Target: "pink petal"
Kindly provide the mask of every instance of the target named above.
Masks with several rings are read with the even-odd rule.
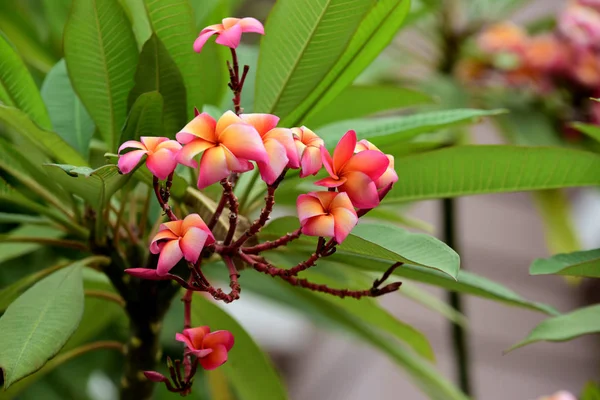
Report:
[[[315,185],[319,186],[330,187],[328,188],[334,187],[338,187],[342,185],[346,182],[346,178],[344,177],[337,179],[331,177],[327,177],[320,180],[314,183]]]
[[[227,147],[236,157],[248,160],[268,162],[269,159],[261,138],[257,131],[251,125],[241,124],[234,124],[227,127],[220,135],[219,139],[223,146]]]
[[[154,151],[160,144],[169,140],[168,138],[164,137],[154,137],[142,136],[140,139],[142,143],[149,151]]]
[[[229,28],[227,28],[219,34],[216,40],[216,43],[235,49],[239,45],[241,38],[242,32],[242,28],[239,24],[235,24]]]
[[[358,219],[357,215],[353,208],[349,209],[339,207],[332,210],[331,212],[335,220],[334,227],[335,234],[334,238],[337,243],[342,243],[345,238],[346,238],[357,223]]]
[[[183,329],[183,333],[185,336],[190,338],[193,348],[198,349],[202,348],[203,338],[210,333],[210,327],[206,326],[200,326],[198,327]]]
[[[194,168],[197,166],[197,163],[194,159],[197,155],[208,149],[212,148],[216,146],[214,143],[209,142],[202,139],[197,139],[187,144],[177,153],[176,157],[176,161],[181,164]]]
[[[302,155],[301,160],[301,168],[300,178],[305,177],[311,175],[316,175],[319,171],[323,165],[321,155],[321,151],[319,148],[311,147],[306,147]]]
[[[158,243],[159,241],[168,240],[174,240],[179,238],[179,236],[178,236],[169,230],[167,229],[165,230],[159,231],[154,237],[150,245],[150,252],[154,254],[158,254],[160,251],[160,246],[159,248]]]
[[[301,224],[306,220],[313,217],[322,215],[327,214],[318,198],[310,194],[303,194],[298,197],[296,204],[298,216]]]
[[[379,197],[375,183],[365,174],[361,172],[355,171],[344,176],[348,179],[338,190],[341,192],[346,192],[355,207],[361,209],[368,209],[376,207],[379,203]]]
[[[258,132],[262,137],[268,132],[276,127],[279,121],[279,117],[269,114],[254,113],[252,114],[242,114],[240,117],[246,122],[253,126]]]
[[[130,140],[125,142],[119,147],[118,152],[120,153],[123,149],[130,148],[135,148],[145,150],[147,150],[145,146],[140,142],[134,140]]]
[[[201,160],[197,185],[199,189],[202,189],[215,183],[216,183],[225,178],[232,172],[228,167],[225,150],[221,145],[216,147],[213,147],[205,151]]]
[[[165,243],[161,250],[159,258],[157,265],[157,274],[161,276],[168,274],[171,269],[180,261],[183,256],[181,249],[179,245],[179,240],[172,240]]]
[[[343,167],[344,173],[351,171],[360,171],[367,175],[373,180],[377,179],[385,172],[389,165],[389,161],[386,155],[381,152],[372,150],[366,150],[353,155],[347,163]]]
[[[182,147],[180,143],[174,140],[168,140],[161,143],[156,147],[155,151],[166,149],[172,151],[173,153],[177,153]]]
[[[183,343],[190,349],[194,349],[196,348],[189,337],[185,335],[180,333],[176,333],[175,338],[175,340]]]
[[[228,17],[222,20],[222,23],[223,29],[228,29],[232,27],[240,22],[240,18]]]
[[[330,154],[327,149],[323,146],[320,146],[320,151],[322,162],[326,169],[328,173],[331,177],[337,177],[333,162],[333,161]]]
[[[228,331],[224,330],[220,330],[207,334],[204,338],[203,343],[203,347],[208,348],[213,348],[219,345],[225,346],[227,351],[231,350],[234,344],[234,337],[232,333]]]
[[[168,382],[168,379],[163,375],[155,371],[143,371],[144,376],[149,380],[156,383],[167,382]]]
[[[349,130],[340,140],[334,150],[333,159],[333,168],[338,174],[344,165],[353,155],[357,140],[355,130]]]
[[[179,242],[184,258],[189,262],[196,263],[198,260],[208,236],[207,232],[199,228],[192,227],[187,230],[187,232]]]
[[[398,176],[396,172],[393,168],[388,168],[384,174],[379,178],[375,181],[376,186],[378,190],[383,188],[398,181]]]
[[[296,169],[300,167],[300,163],[297,148],[291,130],[286,128],[275,128],[270,130],[267,134],[263,136],[263,141],[267,141],[269,139],[273,139],[278,141],[285,149],[288,160],[288,167]]]
[[[191,350],[190,353],[200,359],[207,356],[213,352],[213,349],[202,349],[200,350]]]
[[[176,156],[177,155],[170,150],[166,149],[162,149],[150,155],[148,155],[146,163],[147,168],[151,171],[154,176],[161,180],[166,179],[175,169],[177,165]]]
[[[182,224],[184,222],[180,220],[175,220],[177,221],[172,221],[166,222],[161,224],[159,228],[161,231],[164,230],[169,230],[180,238],[183,234]]]
[[[333,237],[335,233],[334,224],[335,223],[333,215],[322,215],[320,216],[316,216],[304,221],[302,224],[302,233],[308,236],[314,236]]]
[[[183,144],[189,143],[197,137],[216,144],[217,139],[216,132],[216,120],[206,113],[201,113],[194,118],[177,133],[176,137],[179,142]]]
[[[193,227],[201,229],[205,231],[209,236],[207,239],[207,244],[214,242],[214,237],[212,233],[206,224],[201,217],[197,214],[190,214],[184,218],[182,226],[182,231],[185,233],[189,229]]]
[[[327,213],[331,208],[332,202],[336,199],[339,194],[340,193],[325,191],[317,191],[319,192],[315,192],[309,193],[312,195],[317,198],[320,202],[323,208]]]
[[[225,346],[221,345],[218,345],[212,348],[213,351],[208,355],[198,359],[203,368],[207,370],[212,370],[220,366],[226,362],[228,357],[227,354],[227,350]]]
[[[258,33],[264,35],[264,28],[261,22],[260,22],[254,18],[248,17],[244,18],[242,18],[239,23],[239,24],[242,28],[242,32],[251,32]]]
[[[243,120],[232,111],[228,110],[220,117],[217,123],[216,128],[216,135],[218,139],[222,132],[232,124],[245,124],[247,123]]]
[[[270,139],[263,143],[269,158],[268,162],[258,162],[259,171],[264,182],[270,185],[278,178],[288,164],[288,158],[286,154],[286,150],[281,143],[274,139]]]
[[[352,202],[348,196],[346,192],[339,192],[331,202],[328,209],[332,210],[338,208],[343,208],[354,211],[354,206]]]
[[[164,277],[158,276],[155,269],[137,268],[132,268],[128,269],[124,269],[125,273],[138,278],[150,280],[162,280],[169,279],[168,277]]]
[[[207,40],[213,35],[217,33],[217,32],[213,30],[210,30],[200,34],[196,40],[194,41],[193,48],[195,52],[200,53]]]
[[[139,163],[141,159],[148,152],[145,150],[136,150],[127,153],[120,156],[118,162],[118,168],[123,174],[127,174],[131,172]]]

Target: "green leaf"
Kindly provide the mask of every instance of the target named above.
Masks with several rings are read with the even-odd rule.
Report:
[[[464,124],[468,124],[478,121],[481,117],[497,115],[505,111],[498,110],[455,109],[449,110],[428,112],[405,116],[399,116],[369,119],[348,120],[328,125],[319,129],[318,133],[324,140],[327,147],[335,146],[343,134],[350,129],[355,130],[359,139],[367,139],[378,145],[395,144],[401,141],[407,141],[423,133],[433,132],[440,129]]]
[[[159,92],[164,100],[164,121],[165,133],[172,138],[187,122],[186,90],[179,70],[161,41],[153,34],[144,45],[140,57],[135,77],[135,85],[130,94],[128,100],[130,107],[143,92]]]
[[[17,53],[0,33],[0,102],[8,106],[17,108],[21,110],[41,127],[50,128],[51,124],[45,107],[37,87],[27,68]]]
[[[536,259],[530,267],[530,275],[536,275],[555,274],[560,275],[584,277],[600,278],[600,249],[592,249],[594,250],[581,251],[555,255],[545,259]]]
[[[152,30],[145,8],[143,0],[119,0],[119,1],[131,23],[134,34],[140,50],[141,50],[144,44],[152,36]]]
[[[399,174],[399,180],[384,201],[409,201],[490,193],[521,191],[600,185],[600,156],[594,153],[563,148],[540,147],[492,146],[458,146],[409,156],[395,160],[395,167]]]
[[[151,91],[140,95],[135,101],[128,116],[121,138],[122,143],[128,140],[135,140],[139,141],[141,136],[164,136],[165,133],[163,121],[163,98],[159,92]]]
[[[228,330],[235,336],[235,344],[228,356],[228,361],[220,368],[225,374],[236,391],[240,400],[270,400],[287,399],[287,395],[280,377],[274,368],[268,357],[259,347],[245,330],[233,318],[214,303],[201,296],[194,296],[192,307],[192,320],[193,326],[208,325],[214,330]]]
[[[11,213],[0,212],[0,224],[20,224],[43,225],[47,225],[51,222],[46,218],[39,216],[25,214]]]
[[[4,123],[8,127],[17,135],[12,135],[17,137],[25,138],[45,154],[57,161],[71,164],[86,165],[87,161],[74,149],[58,135],[56,133],[42,129],[37,125],[24,113],[16,108],[0,105],[0,122]]]
[[[581,308],[573,312],[546,319],[534,328],[524,340],[511,347],[507,352],[529,344],[541,341],[545,341],[558,342],[567,341],[586,334],[596,333],[600,332],[600,305],[595,305]]]
[[[89,150],[89,145],[95,130],[95,126],[90,116],[77,96],[74,91],[71,84],[67,73],[65,61],[61,59],[52,69],[46,77],[42,86],[41,93],[48,110],[54,129],[69,145],[75,149],[86,158]]]
[[[108,147],[109,151],[115,151],[118,145],[121,129],[125,120],[127,96],[133,85],[133,79],[138,58],[137,44],[129,22],[118,0],[75,0],[64,33],[64,49],[66,63],[73,87],[90,114]]]
[[[0,319],[0,330],[3,334],[3,345],[0,349],[0,367],[3,373],[5,389],[14,383],[39,369],[60,350],[78,326],[83,312],[83,303],[84,299],[81,272],[81,267],[77,266],[58,271],[37,283],[11,304]]]
[[[430,310],[461,326],[466,327],[468,323],[466,316],[449,305],[448,303],[420,288],[411,282],[403,282],[401,289],[397,292]]]
[[[564,190],[554,189],[550,190],[536,191],[532,193],[535,204],[542,218],[545,228],[546,243],[551,253],[564,253],[576,251],[582,249],[579,240],[571,215],[570,203]]]
[[[221,85],[224,66],[220,64],[218,59],[210,49],[205,48],[199,56],[193,50],[193,43],[198,34],[195,24],[195,15],[189,0],[144,0],[149,21],[155,34],[162,42],[181,73],[187,92],[186,96],[188,108],[187,113],[188,117],[193,116],[193,107],[201,108],[205,103],[217,104],[223,89]],[[214,46],[212,43],[206,46]]]
[[[49,239],[58,239],[64,236],[64,232],[50,227],[35,225],[22,225],[10,231],[9,235],[16,237],[39,237]],[[43,247],[42,245],[35,243],[10,243],[0,243],[0,263],[12,259],[19,257],[37,250]]]
[[[261,42],[256,84],[255,111],[275,114],[283,118],[289,114],[317,87],[342,54],[358,27],[364,15],[375,2],[371,0],[280,0],[275,5],[270,14],[265,27],[266,34]]]
[[[330,103],[323,107],[320,111],[310,114],[303,123],[307,126],[314,128],[338,121],[357,118],[383,111],[429,103],[432,101],[431,97],[416,90],[392,86],[350,86],[345,89]]]
[[[588,124],[577,122],[570,125],[572,126],[589,137],[600,143],[600,126],[596,125]]]
[[[600,387],[594,382],[588,382],[584,388],[580,397],[581,400],[600,400]]]
[[[366,69],[392,40],[403,22],[410,8],[411,0],[377,0],[359,24],[343,52],[318,85],[302,103],[297,106],[292,114],[284,119],[283,125],[290,126],[298,125],[305,119],[307,114],[318,112],[335,98],[360,75],[362,71]]]

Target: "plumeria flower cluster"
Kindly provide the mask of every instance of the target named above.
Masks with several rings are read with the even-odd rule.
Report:
[[[563,93],[569,93],[572,98],[561,100],[576,105],[569,109],[565,117],[569,122],[575,119],[600,125],[600,103],[589,101],[589,97],[600,97],[600,3],[596,0],[570,0],[565,8],[557,17],[557,27],[554,31],[530,35],[521,27],[509,22],[503,22],[490,26],[477,37],[478,55],[462,60],[457,69],[457,74],[462,81],[479,85],[503,87],[525,88],[535,96],[547,98],[561,97]]]
[[[175,281],[187,291],[184,297],[184,330],[174,338],[185,345],[183,360],[168,361],[171,379],[155,371],[146,371],[145,376],[152,381],[164,383],[170,391],[189,394],[196,368],[214,369],[226,362],[234,344],[234,336],[228,331],[212,331],[208,326],[192,327],[190,313],[193,292],[203,292],[215,299],[229,303],[239,298],[241,289],[238,270],[240,263],[259,272],[282,279],[293,285],[341,297],[377,296],[398,290],[400,281],[380,287],[399,263],[392,265],[383,277],[366,290],[335,289],[297,277],[302,271],[315,266],[320,258],[331,256],[339,244],[343,243],[362,216],[377,206],[398,179],[394,166],[394,159],[366,140],[357,141],[357,134],[351,130],[344,134],[331,155],[320,137],[307,127],[281,127],[277,116],[269,114],[243,113],[239,103],[248,66],[244,66],[241,75],[235,51],[243,32],[265,33],[262,25],[253,18],[225,18],[222,24],[205,27],[194,44],[194,50],[200,51],[210,36],[217,36],[216,43],[228,46],[232,52],[232,64],[228,63],[234,110],[225,112],[217,119],[206,113],[195,112],[196,116],[178,132],[172,133],[175,138],[141,137],[139,141],[130,140],[120,145],[118,165],[122,173],[130,173],[144,163],[153,176],[154,193],[168,220],[160,225],[149,244],[149,251],[158,256],[155,268],[136,268],[125,270],[128,274],[142,279]],[[296,171],[301,178],[313,177],[323,170],[327,176],[314,182],[321,190],[300,195],[297,200],[298,228],[276,240],[255,244],[248,244],[267,223],[275,205],[275,192],[287,174]],[[222,187],[222,195],[211,218],[206,223],[197,212],[178,217],[169,204],[171,186],[177,166],[192,168],[198,178],[194,185],[200,190],[219,183]],[[266,185],[265,203],[259,215],[243,233],[238,232],[239,206],[234,189],[240,175],[254,170]],[[318,237],[314,253],[292,268],[278,268],[260,254],[286,245],[302,235]],[[228,293],[210,283],[202,269],[202,260],[216,256],[221,257],[227,267],[230,279]],[[219,234],[215,228],[226,206],[229,210],[229,225],[226,234]]]

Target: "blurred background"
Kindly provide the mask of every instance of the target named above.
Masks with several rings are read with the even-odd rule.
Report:
[[[527,0],[415,0],[405,28],[381,56],[358,81],[411,87],[431,97],[430,109],[466,107],[510,109],[511,113],[464,128],[447,130],[448,142],[489,144],[506,143],[576,147],[591,146],[572,123],[600,124],[600,110],[587,98],[600,96],[600,1]],[[463,267],[509,288],[531,300],[547,303],[564,312],[598,301],[599,288],[586,281],[570,281],[554,276],[529,276],[528,267],[534,259],[557,253],[600,246],[600,194],[595,188],[533,195],[529,193],[490,195],[457,199],[458,245]],[[283,374],[293,400],[427,399],[392,362],[379,352],[342,334],[322,329],[294,311],[245,293],[241,300],[226,307],[268,351]],[[563,389],[578,393],[587,381],[599,375],[600,347],[595,335],[560,344],[536,344],[503,356],[503,351],[522,339],[545,315],[470,296],[464,296],[468,346],[475,398],[488,400],[531,399]],[[61,32],[70,0],[3,0],[0,4],[0,30],[16,46],[39,82],[61,56]],[[25,399],[74,399],[111,400],[117,397],[116,377],[102,372],[119,363],[118,356],[110,354],[87,354],[37,382],[18,398]],[[445,292],[408,281],[397,294],[385,296],[381,302],[398,318],[424,332],[433,345],[439,370],[447,377],[455,378],[449,320],[421,302],[445,301]],[[416,231],[425,231],[441,237],[441,201],[428,201],[406,206],[405,225]],[[269,0],[235,0],[236,16],[253,16],[264,21],[273,3]],[[247,42],[241,51],[241,62],[256,66],[258,43]],[[2,267],[0,280],[10,282],[25,272]],[[199,20],[210,13],[213,2],[196,0]],[[124,329],[123,324],[115,324],[101,335],[109,337]],[[246,111],[251,111],[251,78],[244,99]],[[165,337],[172,337],[168,323],[178,327],[176,312],[167,323]],[[44,258],[43,249],[30,257]],[[82,379],[86,381],[84,393],[79,389]],[[158,398],[172,398],[159,392]],[[410,115],[411,108],[400,111]],[[420,141],[427,147],[427,137]]]

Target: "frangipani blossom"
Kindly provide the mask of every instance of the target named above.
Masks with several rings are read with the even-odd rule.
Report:
[[[177,140],[184,145],[177,157],[178,162],[187,166],[196,167],[197,163],[193,158],[204,151],[200,164],[197,186],[202,189],[223,179],[233,172],[245,172],[253,169],[253,165],[248,161],[268,162],[268,156],[260,136],[254,127],[244,121],[231,111],[227,111],[217,121],[206,113],[199,114],[182,129],[176,136]]]
[[[340,193],[325,191],[321,191],[300,195],[297,200],[297,210],[302,229],[302,233],[309,236],[333,237],[337,243],[342,243],[357,223],[358,221],[358,216],[350,199],[346,193]]]
[[[286,128],[276,128],[279,117],[269,114],[255,114],[242,114],[240,117],[255,128],[261,137],[268,156],[268,162],[257,162],[258,167],[263,181],[270,185],[277,179],[286,167],[298,169],[300,166],[298,156],[291,130]]]
[[[398,176],[394,168],[394,159],[393,155],[385,154],[389,161],[389,164],[386,170],[375,182],[378,191],[398,181]],[[376,146],[367,140],[363,139],[356,144],[355,153],[357,153],[368,150],[378,151],[381,152]]]
[[[228,353],[234,345],[234,337],[229,331],[223,330],[216,331],[211,333],[208,325],[194,328],[184,329],[182,333],[176,333],[176,340],[184,343],[187,347],[187,351],[197,357],[203,368],[207,370],[212,370],[220,366],[226,362],[228,357]]]
[[[324,146],[324,141],[311,130],[303,126],[301,127],[296,127],[291,129],[296,147],[301,168],[300,177],[306,177],[310,175],[316,175],[322,167],[322,160],[320,150],[321,146]]]
[[[514,23],[508,22],[501,22],[493,25],[486,29],[477,39],[478,45],[482,50],[488,53],[507,52],[517,52],[521,51],[527,40],[527,34],[525,30]]]
[[[155,235],[151,243],[150,248],[151,253],[156,254],[160,254],[157,266],[156,274],[159,276],[165,276],[183,257],[187,262],[195,263],[199,258],[202,250],[205,244],[211,244],[215,242],[213,234],[198,214],[190,214],[182,220],[172,221],[161,224],[159,232]]]
[[[561,15],[558,23],[560,32],[574,44],[578,46],[586,48],[591,47],[600,48],[600,10],[572,1]]]
[[[118,150],[120,155],[118,162],[119,169],[122,173],[126,174],[132,171],[138,164],[144,155],[147,155],[146,164],[147,167],[153,175],[162,180],[166,179],[175,169],[177,165],[176,156],[177,152],[181,149],[181,145],[177,142],[164,137],[140,137],[141,142],[131,140],[127,141],[120,146]],[[137,149],[124,154],[120,154],[124,149]]]
[[[229,47],[233,49],[237,48],[241,39],[242,33],[251,32],[258,33],[264,35],[264,27],[259,21],[254,18],[246,17],[248,18],[224,18],[221,24],[210,25],[202,30],[199,36],[194,43],[194,50],[199,53],[208,39],[213,35],[218,35],[216,43]]]
[[[330,176],[314,183],[317,185],[332,188],[337,188],[341,192],[346,192],[356,208],[369,209],[376,207],[380,202],[377,187],[375,183],[386,171],[389,165],[388,159],[381,151],[367,150],[354,154],[357,142],[356,132],[350,129],[341,139],[335,149],[332,158],[324,146],[320,147],[323,163]]]

